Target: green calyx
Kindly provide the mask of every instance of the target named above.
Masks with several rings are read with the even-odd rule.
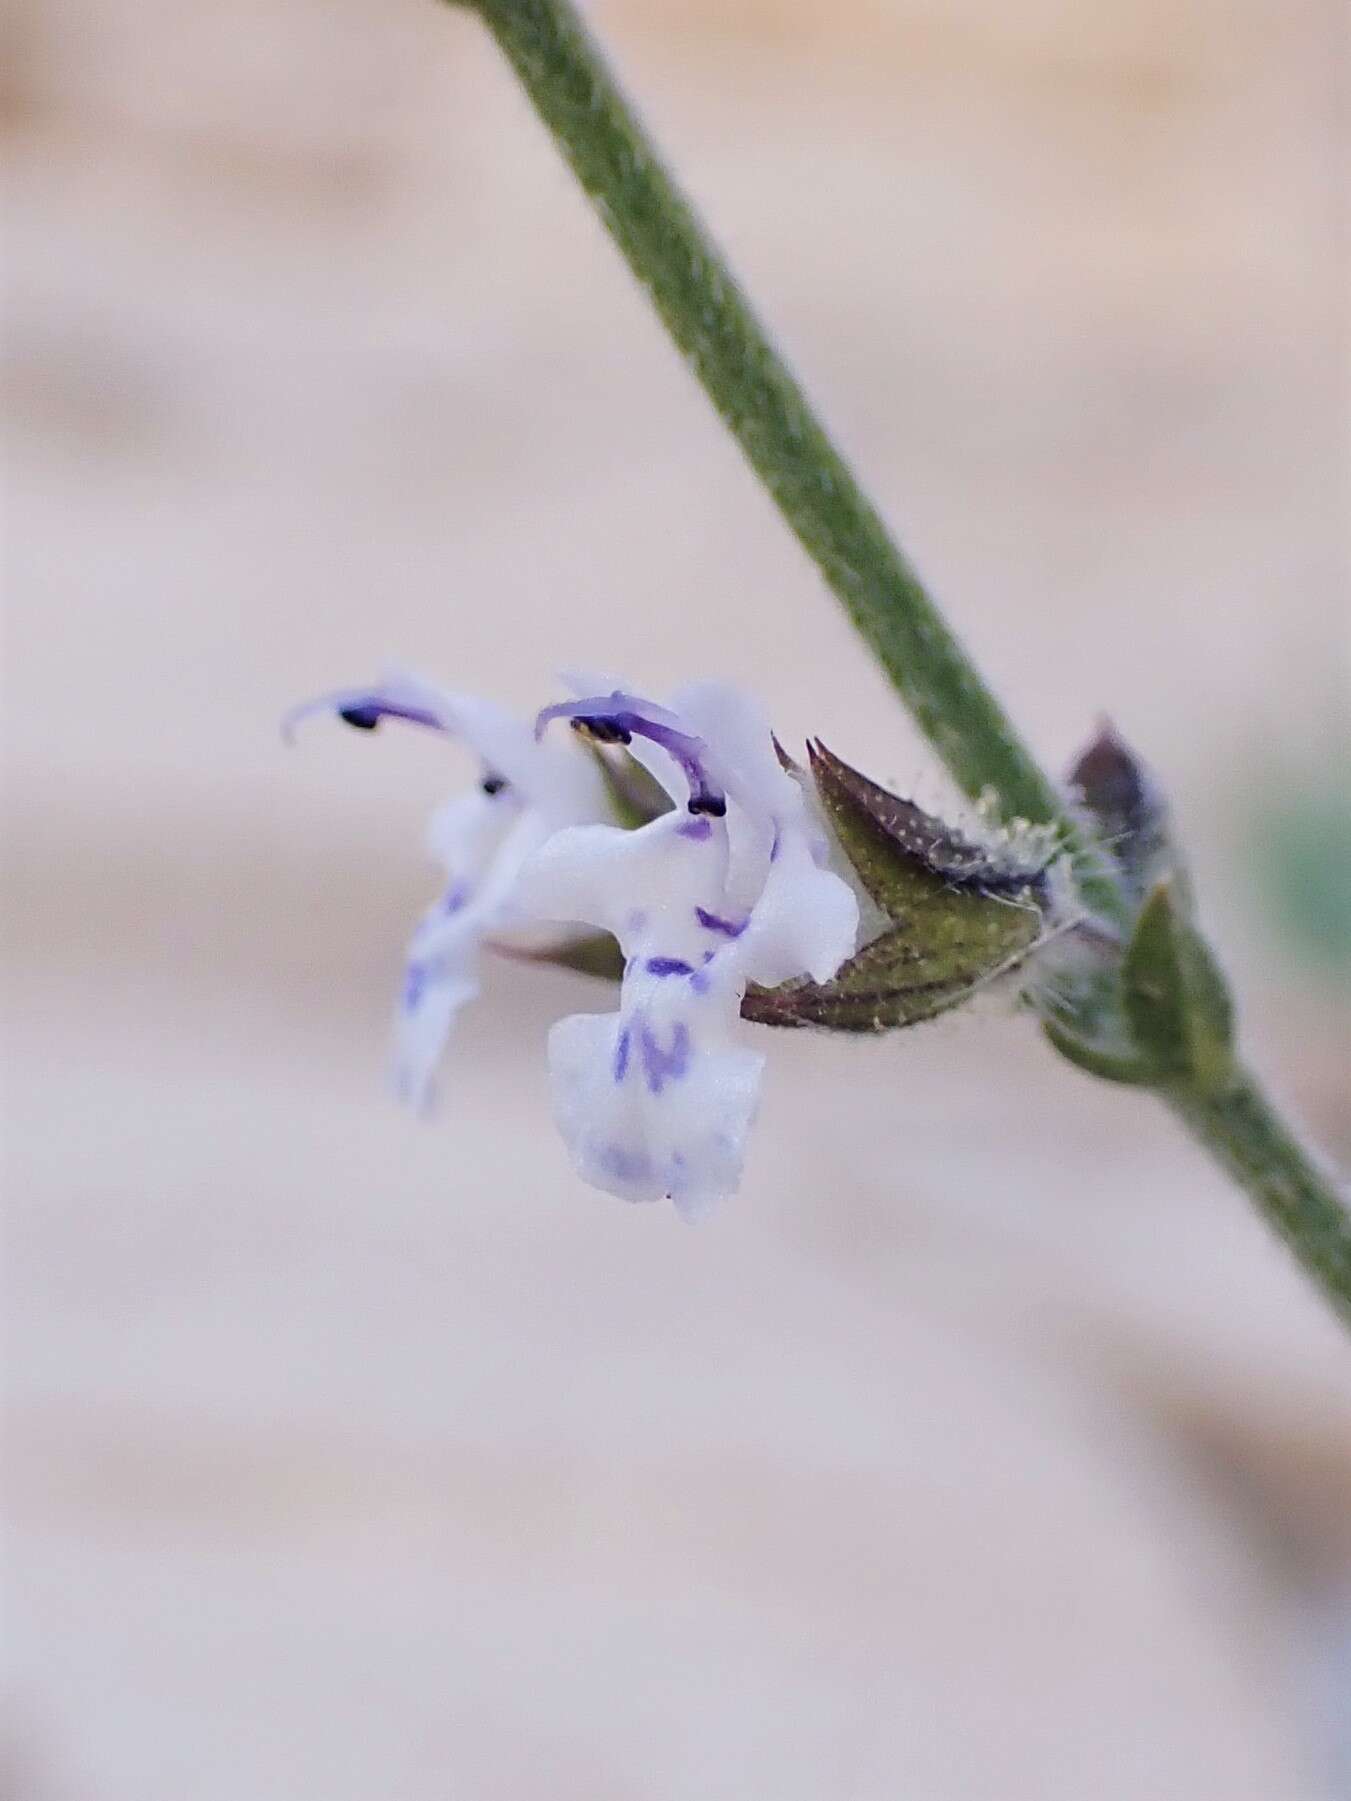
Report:
[[[743,1002],[742,1017],[771,1026],[815,1026],[835,1031],[880,1032],[916,1024],[949,1010],[1024,962],[1045,936],[1047,898],[1044,861],[1027,860],[1008,848],[976,844],[940,820],[860,774],[818,743],[810,747],[810,778],[841,857],[882,923],[871,939],[826,983],[799,982],[772,989],[750,987]]]

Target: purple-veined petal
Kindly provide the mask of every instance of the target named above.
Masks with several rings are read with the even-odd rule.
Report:
[[[634,1203],[670,1197],[688,1218],[702,1213],[739,1184],[746,1140],[755,1113],[764,1058],[734,1044],[726,1009],[715,1003],[684,1018],[626,1022],[616,1015],[576,1015],[556,1023],[549,1036],[549,1054],[555,1119],[581,1179]]]
[[[550,1066],[556,1118],[583,1179],[632,1200],[668,1195],[691,1217],[737,1185],[763,1061],[738,1045],[740,1000],[749,979],[772,985],[804,974],[826,980],[854,949],[859,909],[849,884],[819,865],[813,850],[820,832],[798,785],[782,769],[767,722],[752,702],[722,684],[701,684],[683,691],[674,709],[661,708],[621,688],[544,709],[536,730],[561,717],[581,723],[602,739],[657,746],[678,765],[692,793],[713,791],[730,803],[723,812],[670,813],[630,833],[590,825],[554,835],[524,869],[521,886],[532,909],[614,932],[626,959],[618,1013],[562,1020],[550,1036]]]

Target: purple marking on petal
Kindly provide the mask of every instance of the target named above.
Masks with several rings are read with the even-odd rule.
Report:
[[[693,992],[701,995],[707,993],[710,987],[709,979],[705,970],[701,969],[695,971],[690,978],[690,987]],[[711,960],[711,953],[706,958],[706,962]]]
[[[461,911],[471,897],[472,890],[469,884],[461,880],[454,883],[447,891],[441,900],[441,910],[447,917]]]
[[[615,1142],[604,1146],[598,1153],[598,1160],[603,1171],[614,1180],[625,1183],[645,1182],[651,1178],[651,1163],[647,1154],[641,1150],[635,1151]]]
[[[624,1081],[629,1064],[631,1036],[628,1026],[620,1030],[616,1043],[612,1068],[613,1078],[616,1086]]]
[[[659,977],[676,976],[689,976],[693,974],[693,966],[681,958],[663,956],[647,958],[645,966],[648,973]]]
[[[662,1047],[648,1025],[643,1025],[640,1034],[640,1046],[646,1083],[653,1096],[660,1095],[667,1081],[680,1080],[688,1071],[691,1047],[689,1030],[685,1021],[677,1021],[673,1029],[669,1047]]]
[[[776,862],[779,855],[781,846],[781,831],[777,820],[774,826],[773,836],[769,856],[770,864]]]
[[[704,841],[712,836],[712,821],[707,815],[688,818],[675,827],[675,835],[693,841]]]
[[[430,967],[424,963],[413,961],[406,966],[401,1002],[403,1010],[408,1013],[414,1012],[420,1004],[429,984],[431,973]]]
[[[748,923],[746,919],[736,922],[711,912],[697,905],[694,911],[699,924],[705,929],[733,939],[739,937],[744,931]]]

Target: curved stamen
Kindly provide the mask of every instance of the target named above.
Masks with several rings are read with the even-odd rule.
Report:
[[[383,717],[396,718],[444,733],[450,729],[446,721],[428,706],[400,697],[396,690],[368,688],[333,691],[299,704],[284,715],[281,725],[283,740],[293,742],[296,726],[316,713],[332,713],[354,728],[367,731],[374,730]]]
[[[635,736],[645,738],[666,752],[683,772],[689,788],[688,809],[691,813],[721,816],[726,813],[726,797],[707,770],[708,746],[703,738],[682,728],[679,716],[643,698],[617,690],[609,694],[556,703],[541,710],[536,719],[535,734],[538,740],[552,720],[565,717],[575,729],[603,743],[627,743]]]

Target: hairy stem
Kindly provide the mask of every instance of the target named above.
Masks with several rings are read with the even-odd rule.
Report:
[[[669,332],[784,517],[825,578],[952,776],[970,796],[993,792],[1004,817],[1056,824],[1074,856],[1081,894],[1098,913],[1125,924],[1131,910],[1111,857],[1067,808],[1058,786],[1036,761],[972,663],[812,409],[693,210],[666,170],[569,0],[467,0],[485,21]],[[1167,1098],[1195,1136],[1245,1189],[1344,1319],[1351,1323],[1351,1216],[1345,1198],[1246,1073],[1239,1070],[1221,1090],[1169,1088]]]
[[[709,236],[630,108],[570,0],[474,0],[482,15],[671,335],[786,520],[820,570],[955,780],[974,798],[990,790],[1005,817],[1058,823],[1075,856],[1085,896],[1098,910],[1118,916],[1121,903],[1100,850],[1065,813],[1063,797],[1038,764],[975,668],[812,409]]]
[[[1299,1139],[1248,1071],[1240,1069],[1231,1083],[1215,1094],[1179,1092],[1169,1097],[1172,1108],[1202,1145],[1224,1166],[1318,1284],[1347,1325],[1351,1328],[1351,1212],[1337,1179]]]

